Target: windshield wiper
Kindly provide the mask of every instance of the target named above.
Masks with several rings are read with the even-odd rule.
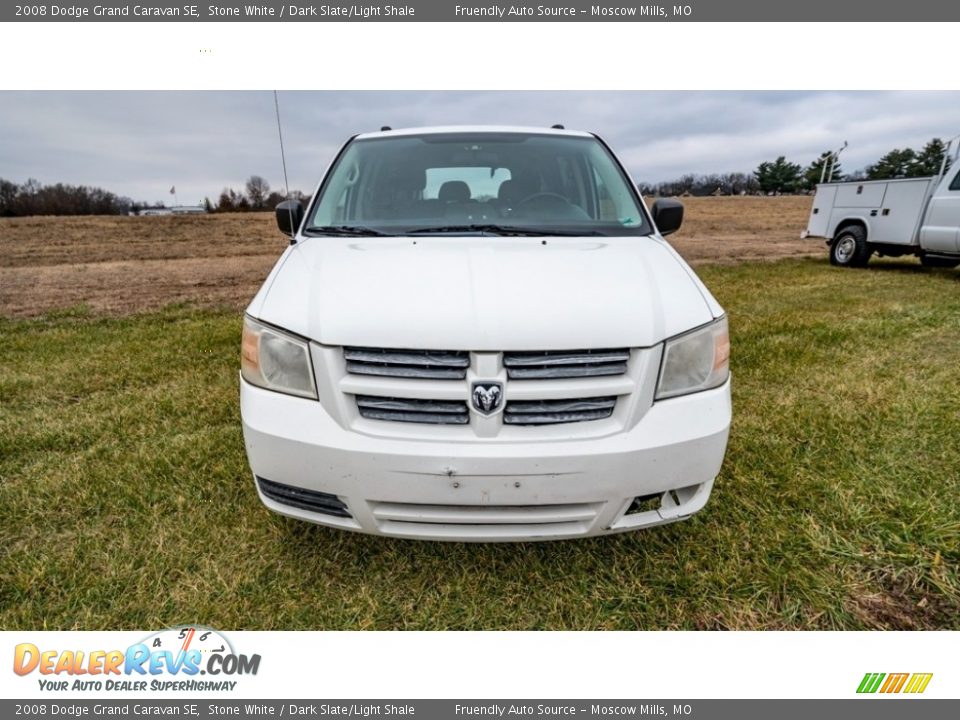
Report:
[[[371,236],[393,236],[389,233],[365,226],[351,226],[339,225],[337,226],[314,226],[306,228],[304,235],[328,235]]]
[[[407,235],[428,234],[438,234],[464,232],[487,232],[505,236],[605,236],[605,234],[595,230],[566,230],[532,227],[492,224],[463,224],[459,225],[433,226],[409,230],[403,233]]]

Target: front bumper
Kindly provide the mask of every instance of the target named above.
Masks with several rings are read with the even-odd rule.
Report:
[[[571,424],[568,438],[523,442],[481,441],[457,442],[373,436],[343,427],[330,417],[319,402],[291,397],[251,386],[241,379],[241,410],[246,449],[254,477],[291,487],[335,496],[347,508],[346,517],[313,510],[268,498],[258,482],[260,498],[269,509],[292,517],[344,529],[389,536],[452,541],[523,541],[595,536],[658,525],[688,517],[706,504],[725,452],[731,416],[730,382],[717,389],[655,403],[633,428],[609,436],[577,438],[577,428],[591,423]],[[656,496],[641,506],[633,503],[638,496]]]

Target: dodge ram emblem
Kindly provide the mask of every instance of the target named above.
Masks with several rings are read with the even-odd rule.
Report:
[[[498,382],[474,382],[472,392],[472,400],[474,408],[482,414],[488,415],[493,413],[499,409],[502,402],[503,394],[502,384]]]

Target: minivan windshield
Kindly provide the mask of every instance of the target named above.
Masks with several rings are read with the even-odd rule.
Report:
[[[652,232],[628,177],[601,141],[591,136],[505,132],[459,133],[384,136],[355,140],[347,145],[323,183],[304,232],[309,235],[336,234],[372,235],[486,233],[513,235],[645,235]]]

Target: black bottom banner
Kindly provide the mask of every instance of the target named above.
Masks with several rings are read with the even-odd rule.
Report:
[[[812,718],[854,720],[884,720],[898,718],[921,720],[960,717],[960,700],[870,696],[862,698],[834,700],[771,699],[753,700],[456,700],[290,700],[154,699],[133,700],[129,699],[35,700],[0,700],[0,717],[76,718],[180,716],[202,720],[227,717],[244,718],[266,717],[281,718],[355,717],[360,718],[401,717],[423,720],[454,720],[458,718],[543,718],[579,717],[589,720],[643,716],[730,720],[808,720]]]

